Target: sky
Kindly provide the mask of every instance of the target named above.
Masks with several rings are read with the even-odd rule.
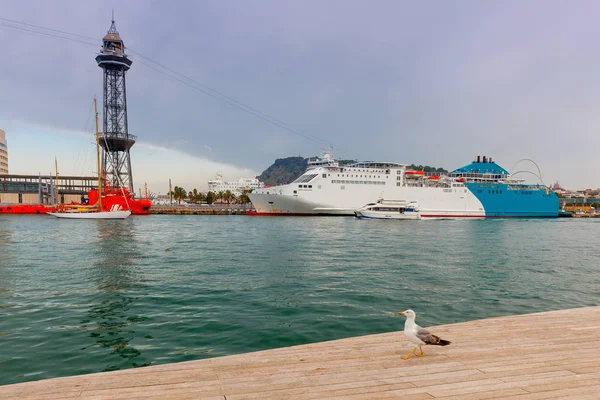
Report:
[[[423,164],[453,169],[469,163],[478,155],[488,155],[509,171],[537,169],[532,163],[517,161],[532,158],[540,168],[543,182],[571,188],[599,188],[600,106],[599,52],[596,45],[600,32],[600,3],[593,1],[415,1],[379,0],[375,2],[344,0],[282,2],[277,0],[223,2],[215,0],[191,1],[55,1],[1,0],[0,17],[76,34],[84,43],[24,31],[22,26],[0,19],[0,43],[4,55],[0,61],[0,128],[7,132],[10,173],[51,173],[57,157],[61,174],[94,175],[92,98],[102,94],[102,71],[94,62],[114,8],[116,26],[134,63],[127,75],[129,133],[139,136],[131,154],[135,190],[146,182],[153,192],[165,193],[169,180],[187,189],[206,189],[206,182],[220,172],[226,180],[258,175],[278,157],[318,155],[331,143],[335,157]]]

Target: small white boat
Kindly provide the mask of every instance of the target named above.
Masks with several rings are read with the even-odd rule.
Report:
[[[417,220],[421,219],[420,210],[417,202],[407,202],[403,200],[386,200],[382,199],[375,203],[369,203],[354,212],[356,217],[360,219],[375,219],[398,220]]]
[[[50,212],[46,214],[59,218],[72,219],[125,219],[131,215],[131,210],[105,211],[88,211],[74,210],[72,211],[67,210],[60,212]]]

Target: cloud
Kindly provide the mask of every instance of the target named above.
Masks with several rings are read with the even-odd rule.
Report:
[[[593,39],[600,34],[599,7],[595,2],[583,2],[578,8],[559,1],[409,3],[383,0],[374,4],[336,0],[289,3],[274,0],[241,3],[180,1],[177,8],[158,2],[134,1],[85,4],[79,1],[41,2],[5,0],[1,16],[101,39],[110,24],[110,10],[116,5],[116,24],[127,47],[188,76],[204,86],[188,81],[185,85],[143,64],[158,66],[132,53],[134,62],[127,76],[129,131],[140,138],[139,148],[149,145],[176,150],[209,162],[248,167],[248,171],[262,171],[277,158],[300,154],[316,156],[326,143],[333,143],[340,156],[426,164],[454,168],[469,162],[477,154],[488,153],[506,168],[521,158],[535,158],[547,179],[572,187],[598,186],[595,172],[600,164],[593,150],[600,145],[597,111],[600,101],[600,86],[594,66],[600,62]],[[0,127],[20,120],[47,129],[78,131],[85,126],[93,94],[102,94],[102,71],[93,60],[100,47],[31,34],[0,26],[0,40],[4,53],[14,55],[0,62],[0,85],[9,96],[0,96]],[[207,86],[239,101],[243,106],[216,99]],[[310,138],[297,135],[268,122],[275,118]],[[248,112],[247,105],[260,113]]]

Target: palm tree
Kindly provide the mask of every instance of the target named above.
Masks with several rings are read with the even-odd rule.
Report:
[[[218,199],[222,201],[224,196],[224,192],[222,191],[220,191],[216,194],[217,198]]]
[[[249,200],[248,194],[252,192],[251,188],[250,190],[244,189],[238,198],[238,202],[241,204],[245,204],[250,203],[250,198]]]
[[[201,193],[199,193],[197,189],[193,189],[193,191],[189,192],[189,198],[192,203],[198,203],[200,200],[199,195],[200,197]]]
[[[223,195],[224,200],[229,204],[233,197],[236,197],[233,194],[230,190],[227,190]]]
[[[205,200],[208,205],[209,203],[209,205],[213,203],[216,197],[215,193],[211,191],[209,191],[206,195],[206,196]]]
[[[185,199],[187,197],[187,193],[184,188],[176,186],[175,187],[171,194],[175,200],[178,200],[178,203],[181,204],[181,201]]]

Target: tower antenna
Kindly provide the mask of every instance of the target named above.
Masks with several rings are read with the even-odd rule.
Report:
[[[126,83],[125,76],[130,67],[132,62],[125,53],[125,46],[116,28],[113,9],[111,25],[103,39],[102,51],[96,56],[96,62],[103,70],[103,129],[99,137],[102,148],[102,172],[106,174],[106,178],[114,188],[127,188],[130,193],[134,193],[130,155],[130,149],[135,143],[137,137],[128,133],[128,125],[126,91]]]

